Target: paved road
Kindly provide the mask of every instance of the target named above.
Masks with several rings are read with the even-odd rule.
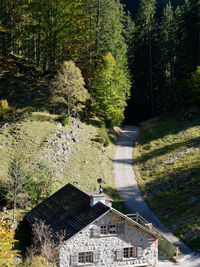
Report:
[[[191,250],[179,239],[173,235],[151,211],[146,203],[142,198],[136,182],[135,175],[132,167],[133,163],[132,159],[133,149],[134,142],[139,132],[138,128],[134,126],[126,126],[123,128],[123,132],[116,145],[115,155],[114,162],[114,170],[116,185],[120,195],[129,209],[131,213],[139,212],[141,216],[154,225],[164,237],[181,250],[185,254],[191,253]],[[200,257],[195,258],[193,257],[190,261],[190,263],[187,259],[184,263],[189,265],[183,265],[183,263],[179,265],[186,267],[200,267]],[[169,263],[160,263],[159,267],[160,266],[164,266],[169,267],[174,265],[168,262]],[[192,259],[195,262],[192,265]]]

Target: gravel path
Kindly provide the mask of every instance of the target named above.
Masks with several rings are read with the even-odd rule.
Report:
[[[124,201],[131,213],[139,212],[139,214],[154,225],[164,237],[181,250],[184,254],[188,254],[192,252],[182,241],[173,235],[151,211],[145,201],[142,199],[141,194],[138,188],[134,172],[132,167],[133,163],[132,159],[133,149],[134,142],[139,132],[138,128],[134,126],[126,126],[123,128],[123,132],[116,145],[115,155],[114,162],[114,171],[117,190],[119,191],[120,196]],[[195,265],[188,262],[189,265],[180,265],[183,266],[189,266],[200,267],[200,257],[197,257],[197,266],[195,261]],[[164,262],[161,266],[174,266],[173,264]]]

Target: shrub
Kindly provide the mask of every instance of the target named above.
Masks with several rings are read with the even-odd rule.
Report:
[[[69,116],[66,114],[60,114],[62,115],[58,116],[57,121],[59,121],[64,127],[69,124]]]
[[[34,258],[36,262],[34,265],[30,265],[30,266],[35,267],[49,267],[54,265],[58,266],[59,260],[59,254],[60,248],[65,238],[65,232],[61,231],[62,232],[57,232],[55,238],[53,237],[52,230],[49,225],[46,225],[44,221],[36,221],[33,225],[32,231],[33,235],[32,244],[31,246],[27,248],[27,261],[32,263]]]
[[[0,120],[5,121],[9,121],[9,120],[13,121],[14,119],[15,109],[9,106],[7,100],[0,100]]]
[[[175,255],[176,251],[176,248],[166,239],[162,236],[162,240],[158,240],[158,245],[159,253],[161,256],[162,257],[169,259],[173,259],[171,258]]]
[[[27,267],[48,267],[52,266],[50,267],[56,266],[48,262],[46,258],[42,256],[38,255],[39,256],[35,256],[32,258],[27,260],[25,264],[22,266]]]
[[[98,141],[106,147],[110,144],[110,140],[106,129],[105,126],[102,126],[102,127],[98,129],[98,138],[97,136]]]
[[[18,251],[17,250],[13,250],[13,244],[17,241],[13,238],[15,234],[11,223],[5,219],[4,218],[4,214],[2,213],[0,213],[0,266],[14,266],[11,264],[13,264],[15,257],[16,256],[18,255]]]

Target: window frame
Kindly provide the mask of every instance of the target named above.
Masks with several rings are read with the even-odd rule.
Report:
[[[127,260],[129,259],[133,259],[137,258],[137,247],[133,247],[135,246],[131,247],[127,247],[123,248],[123,259]],[[126,250],[127,252],[127,256],[125,256]]]
[[[101,225],[100,228],[100,236],[106,236],[111,235],[109,236],[117,235],[118,233],[118,228],[117,224],[109,224],[107,225]]]
[[[93,264],[94,262],[94,252],[92,251],[87,251],[83,252],[78,252],[78,265],[85,264]],[[79,260],[82,259],[82,261]]]

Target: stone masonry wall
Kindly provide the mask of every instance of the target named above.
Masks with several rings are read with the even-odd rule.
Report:
[[[135,266],[154,266],[154,248],[155,244],[151,235],[129,222],[122,218],[118,215],[111,211],[101,218],[94,223],[90,225],[85,229],[69,240],[65,241],[60,251],[60,267],[68,267],[72,266],[70,263],[71,254],[72,255],[77,252],[99,251],[100,257],[98,263],[80,263],[76,266],[104,267]],[[125,225],[125,234],[120,234],[105,236],[97,237],[93,237],[93,229],[98,226],[110,224],[115,224],[124,223]],[[128,247],[144,247],[144,252],[142,257],[134,259],[123,259],[117,262],[116,255],[116,251],[123,248]]]

